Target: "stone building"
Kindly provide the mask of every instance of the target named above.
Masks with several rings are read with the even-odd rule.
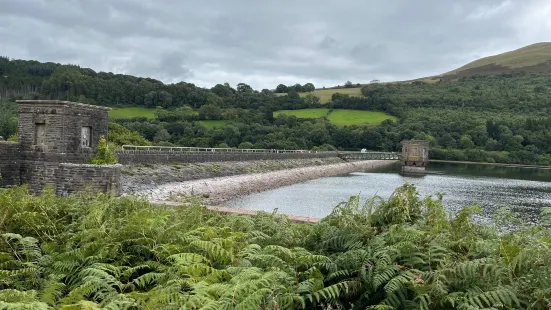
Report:
[[[97,146],[101,136],[107,137],[108,125],[108,108],[64,101],[34,100],[22,100],[17,102],[19,106],[19,140],[23,151],[29,151],[46,153],[65,154],[80,157],[86,157],[97,152]]]
[[[22,100],[17,102],[19,106],[19,143],[0,142],[0,186],[15,186],[23,184],[28,184],[30,192],[38,193],[47,185],[54,186],[57,194],[63,196],[84,190],[88,187],[93,191],[111,191],[118,195],[120,188],[120,167],[116,165],[99,166],[88,164],[97,151],[98,143],[101,136],[107,137],[108,127],[108,108],[101,107],[65,101],[49,100]]]
[[[418,172],[424,172],[425,168],[428,164],[429,160],[429,142],[425,140],[407,140],[402,142],[402,172],[409,172],[413,173]]]

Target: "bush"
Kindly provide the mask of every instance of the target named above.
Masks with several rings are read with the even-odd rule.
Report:
[[[250,142],[246,141],[247,142],[243,142],[239,144],[238,148],[241,149],[252,149],[254,145]]]
[[[19,141],[19,137],[17,133],[10,135],[7,140],[8,141],[13,142],[17,142]]]
[[[98,145],[98,152],[96,156],[92,159],[92,164],[99,165],[117,164],[118,160],[114,152],[108,147],[107,142],[104,136],[101,136]]]

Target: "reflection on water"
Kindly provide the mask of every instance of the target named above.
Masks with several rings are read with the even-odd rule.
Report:
[[[532,220],[538,216],[540,208],[551,205],[551,169],[543,169],[482,165],[432,163],[425,176],[405,176],[398,173],[400,169],[399,165],[383,168],[369,172],[357,172],[341,176],[323,178],[242,197],[229,202],[228,206],[245,209],[271,211],[277,208],[279,213],[316,217],[323,217],[329,214],[338,203],[358,194],[364,199],[377,195],[388,198],[395,189],[405,183],[414,183],[422,197],[439,193],[444,194],[444,204],[448,210],[455,213],[462,207],[475,203],[481,205],[487,216],[500,207],[509,207],[513,210],[522,213],[524,218]]]

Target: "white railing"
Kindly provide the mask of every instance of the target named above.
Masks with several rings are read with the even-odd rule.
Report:
[[[139,150],[154,151],[177,152],[222,152],[229,153],[227,152],[236,153],[320,153],[316,151],[302,150],[289,150],[267,149],[249,149],[227,148],[184,147],[158,146],[145,146],[123,145],[121,150]]]

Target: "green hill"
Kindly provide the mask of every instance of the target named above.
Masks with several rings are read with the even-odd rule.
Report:
[[[479,59],[465,65],[459,68],[435,77],[426,78],[423,80],[428,81],[441,79],[448,80],[477,75],[492,75],[516,72],[525,72],[551,74],[551,42],[544,42],[534,44],[515,50],[500,54]]]

